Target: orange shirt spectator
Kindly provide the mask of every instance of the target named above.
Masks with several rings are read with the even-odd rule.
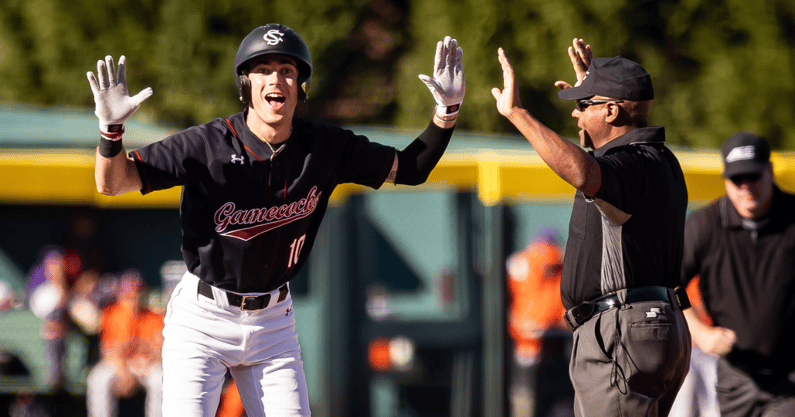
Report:
[[[699,318],[707,324],[711,326],[713,325],[713,321],[705,309],[700,289],[700,276],[696,275],[691,279],[686,288],[687,294],[694,312],[698,314]]]
[[[565,311],[561,301],[560,290],[560,283],[562,268],[562,255],[556,237],[549,232],[542,232],[541,237],[533,241],[523,250],[512,255],[507,262],[508,288],[510,296],[510,306],[508,318],[509,333],[514,341],[515,352],[518,362],[525,364],[531,364],[536,362],[542,347],[542,336],[549,328],[565,328],[562,317]]]
[[[127,305],[118,302],[110,305],[103,310],[101,322],[101,330],[100,334],[102,349],[106,351],[113,351],[119,348],[124,350],[118,353],[127,360],[134,360],[144,357],[148,360],[159,358],[162,342],[163,316],[146,308],[136,312]]]
[[[145,417],[161,417],[162,383],[161,349],[163,341],[162,330],[164,326],[162,315],[146,308],[145,304],[146,287],[139,271],[131,270],[123,274],[116,302],[109,305],[102,312],[100,330],[101,359],[91,370],[88,375],[86,396],[88,417],[116,417],[119,413],[117,399],[122,398],[131,398],[140,388],[146,391]]]
[[[226,386],[223,391],[217,412],[215,417],[240,417],[245,415],[244,407],[234,379],[232,379]]]

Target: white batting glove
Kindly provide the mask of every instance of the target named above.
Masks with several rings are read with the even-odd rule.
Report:
[[[109,54],[104,60],[97,61],[97,79],[91,71],[86,74],[91,87],[96,105],[95,113],[99,120],[100,133],[115,133],[123,129],[123,123],[140,107],[141,103],[154,93],[149,86],[131,98],[127,89],[126,74],[126,57],[122,55],[119,59],[118,74],[115,74],[113,58]]]
[[[433,78],[423,74],[418,76],[428,87],[437,103],[436,110],[436,116],[443,121],[450,121],[455,120],[464,97],[466,88],[466,83],[463,68],[462,57],[463,53],[462,48],[458,47],[457,40],[447,36],[442,41],[438,42],[435,56]]]

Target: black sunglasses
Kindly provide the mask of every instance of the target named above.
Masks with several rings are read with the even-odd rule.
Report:
[[[581,112],[591,105],[607,103],[609,102],[622,103],[625,101],[621,100],[606,100],[602,99],[592,100],[582,99],[584,100],[576,100],[576,109]]]
[[[745,183],[750,183],[748,184],[756,183],[761,178],[761,174],[755,173],[757,174],[747,174],[731,176],[730,179],[735,185],[739,186]]]

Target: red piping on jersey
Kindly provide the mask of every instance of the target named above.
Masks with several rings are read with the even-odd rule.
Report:
[[[144,174],[140,175],[142,179],[143,185],[146,192],[147,193],[152,191],[150,181],[149,183],[148,175]],[[139,150],[134,150],[133,152],[137,159],[142,162],[143,160],[138,151]]]
[[[262,161],[262,159],[255,153],[244,144],[240,138],[238,134],[232,125],[229,119],[227,118],[226,120],[232,132],[238,140],[240,140],[241,145],[250,153],[256,158],[260,161]]]
[[[290,170],[288,165],[287,171],[285,176],[284,191],[283,197],[283,201],[286,202],[287,197],[288,193],[288,183]]]

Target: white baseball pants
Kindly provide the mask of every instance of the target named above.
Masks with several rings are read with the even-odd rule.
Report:
[[[290,295],[278,303],[279,290],[273,291],[268,307],[254,311],[243,311],[238,307],[230,306],[224,292],[213,287],[213,300],[197,293],[199,277],[187,272],[173,292],[166,311],[162,359],[164,376],[163,381],[163,417],[212,417],[216,413],[227,367],[236,381],[248,417],[310,416],[308,396]]]

